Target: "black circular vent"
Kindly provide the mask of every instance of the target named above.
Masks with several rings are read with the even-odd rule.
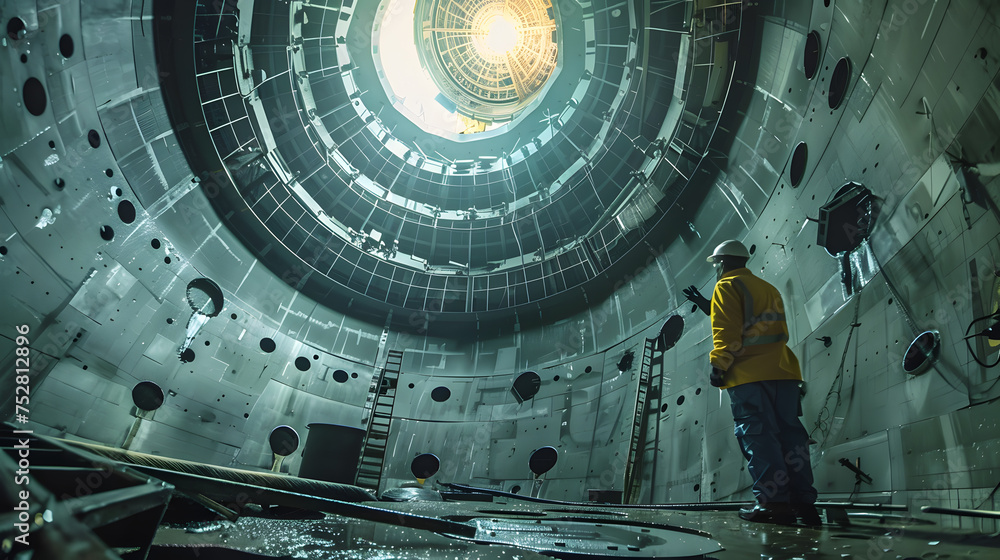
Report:
[[[815,76],[819,66],[821,42],[818,31],[812,31],[807,35],[804,50],[804,71],[806,78],[810,80]]]
[[[808,149],[805,142],[800,142],[794,150],[791,159],[789,174],[789,180],[792,187],[797,187],[801,182],[804,176],[808,157]]]
[[[851,64],[849,59],[845,57],[839,60],[834,70],[830,83],[829,97],[828,97],[830,109],[836,109],[840,106],[844,99],[850,82],[851,72]]]
[[[146,411],[152,411],[157,409],[164,403],[164,394],[161,388],[155,382],[149,381],[142,381],[134,386],[132,393],[133,402],[138,409]]]
[[[451,396],[451,392],[448,388],[443,386],[439,386],[432,390],[431,397],[434,401],[439,402],[444,402],[448,400]]]

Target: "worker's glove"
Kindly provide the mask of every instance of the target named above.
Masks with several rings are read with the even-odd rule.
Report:
[[[702,295],[696,286],[692,285],[682,291],[686,298],[693,303],[707,315],[710,315],[710,301]]]
[[[717,368],[713,367],[710,376],[710,384],[714,387],[721,387],[724,385],[723,376],[725,372]]]

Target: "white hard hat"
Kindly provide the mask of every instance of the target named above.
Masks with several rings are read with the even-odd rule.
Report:
[[[737,240],[727,240],[717,246],[714,251],[713,254],[706,259],[709,262],[717,262],[718,257],[729,256],[744,258],[749,259],[750,255],[744,244]]]

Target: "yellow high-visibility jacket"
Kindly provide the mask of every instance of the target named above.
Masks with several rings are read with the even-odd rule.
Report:
[[[755,276],[745,267],[725,273],[714,287],[711,304],[711,321],[714,347],[710,355],[711,365],[725,372],[723,376],[723,389],[751,382],[771,380],[802,380],[798,359],[787,345],[788,332],[781,295],[776,288],[766,281]]]

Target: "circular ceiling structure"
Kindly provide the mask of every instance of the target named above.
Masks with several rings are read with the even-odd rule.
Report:
[[[423,64],[443,93],[454,104],[458,112],[471,119],[488,122],[509,121],[538,95],[556,67],[558,55],[557,28],[553,4],[548,0],[417,0],[415,10],[415,34],[419,39],[417,45]]]
[[[740,40],[740,11],[715,14],[717,26],[696,25],[681,3],[646,15],[641,4],[568,4],[557,10],[545,0],[417,1],[412,23],[423,68],[442,89],[464,83],[462,91],[443,96],[459,115],[487,118],[470,110],[472,103],[507,113],[508,123],[469,142],[459,134],[432,135],[401,108],[400,92],[384,86],[384,62],[401,51],[385,40],[384,24],[409,14],[390,3],[254,2],[252,11],[229,6],[193,6],[190,63],[175,45],[159,39],[158,56],[173,69],[166,87],[197,90],[171,108],[187,156],[216,212],[249,249],[283,281],[323,304],[365,319],[421,331],[434,325],[509,324],[554,320],[577,307],[581,298],[595,301],[617,288],[668,239],[693,235],[685,219],[705,195],[705,188],[721,170],[708,155],[710,148],[725,151],[726,136],[714,134],[721,121],[742,118],[727,100]]]

